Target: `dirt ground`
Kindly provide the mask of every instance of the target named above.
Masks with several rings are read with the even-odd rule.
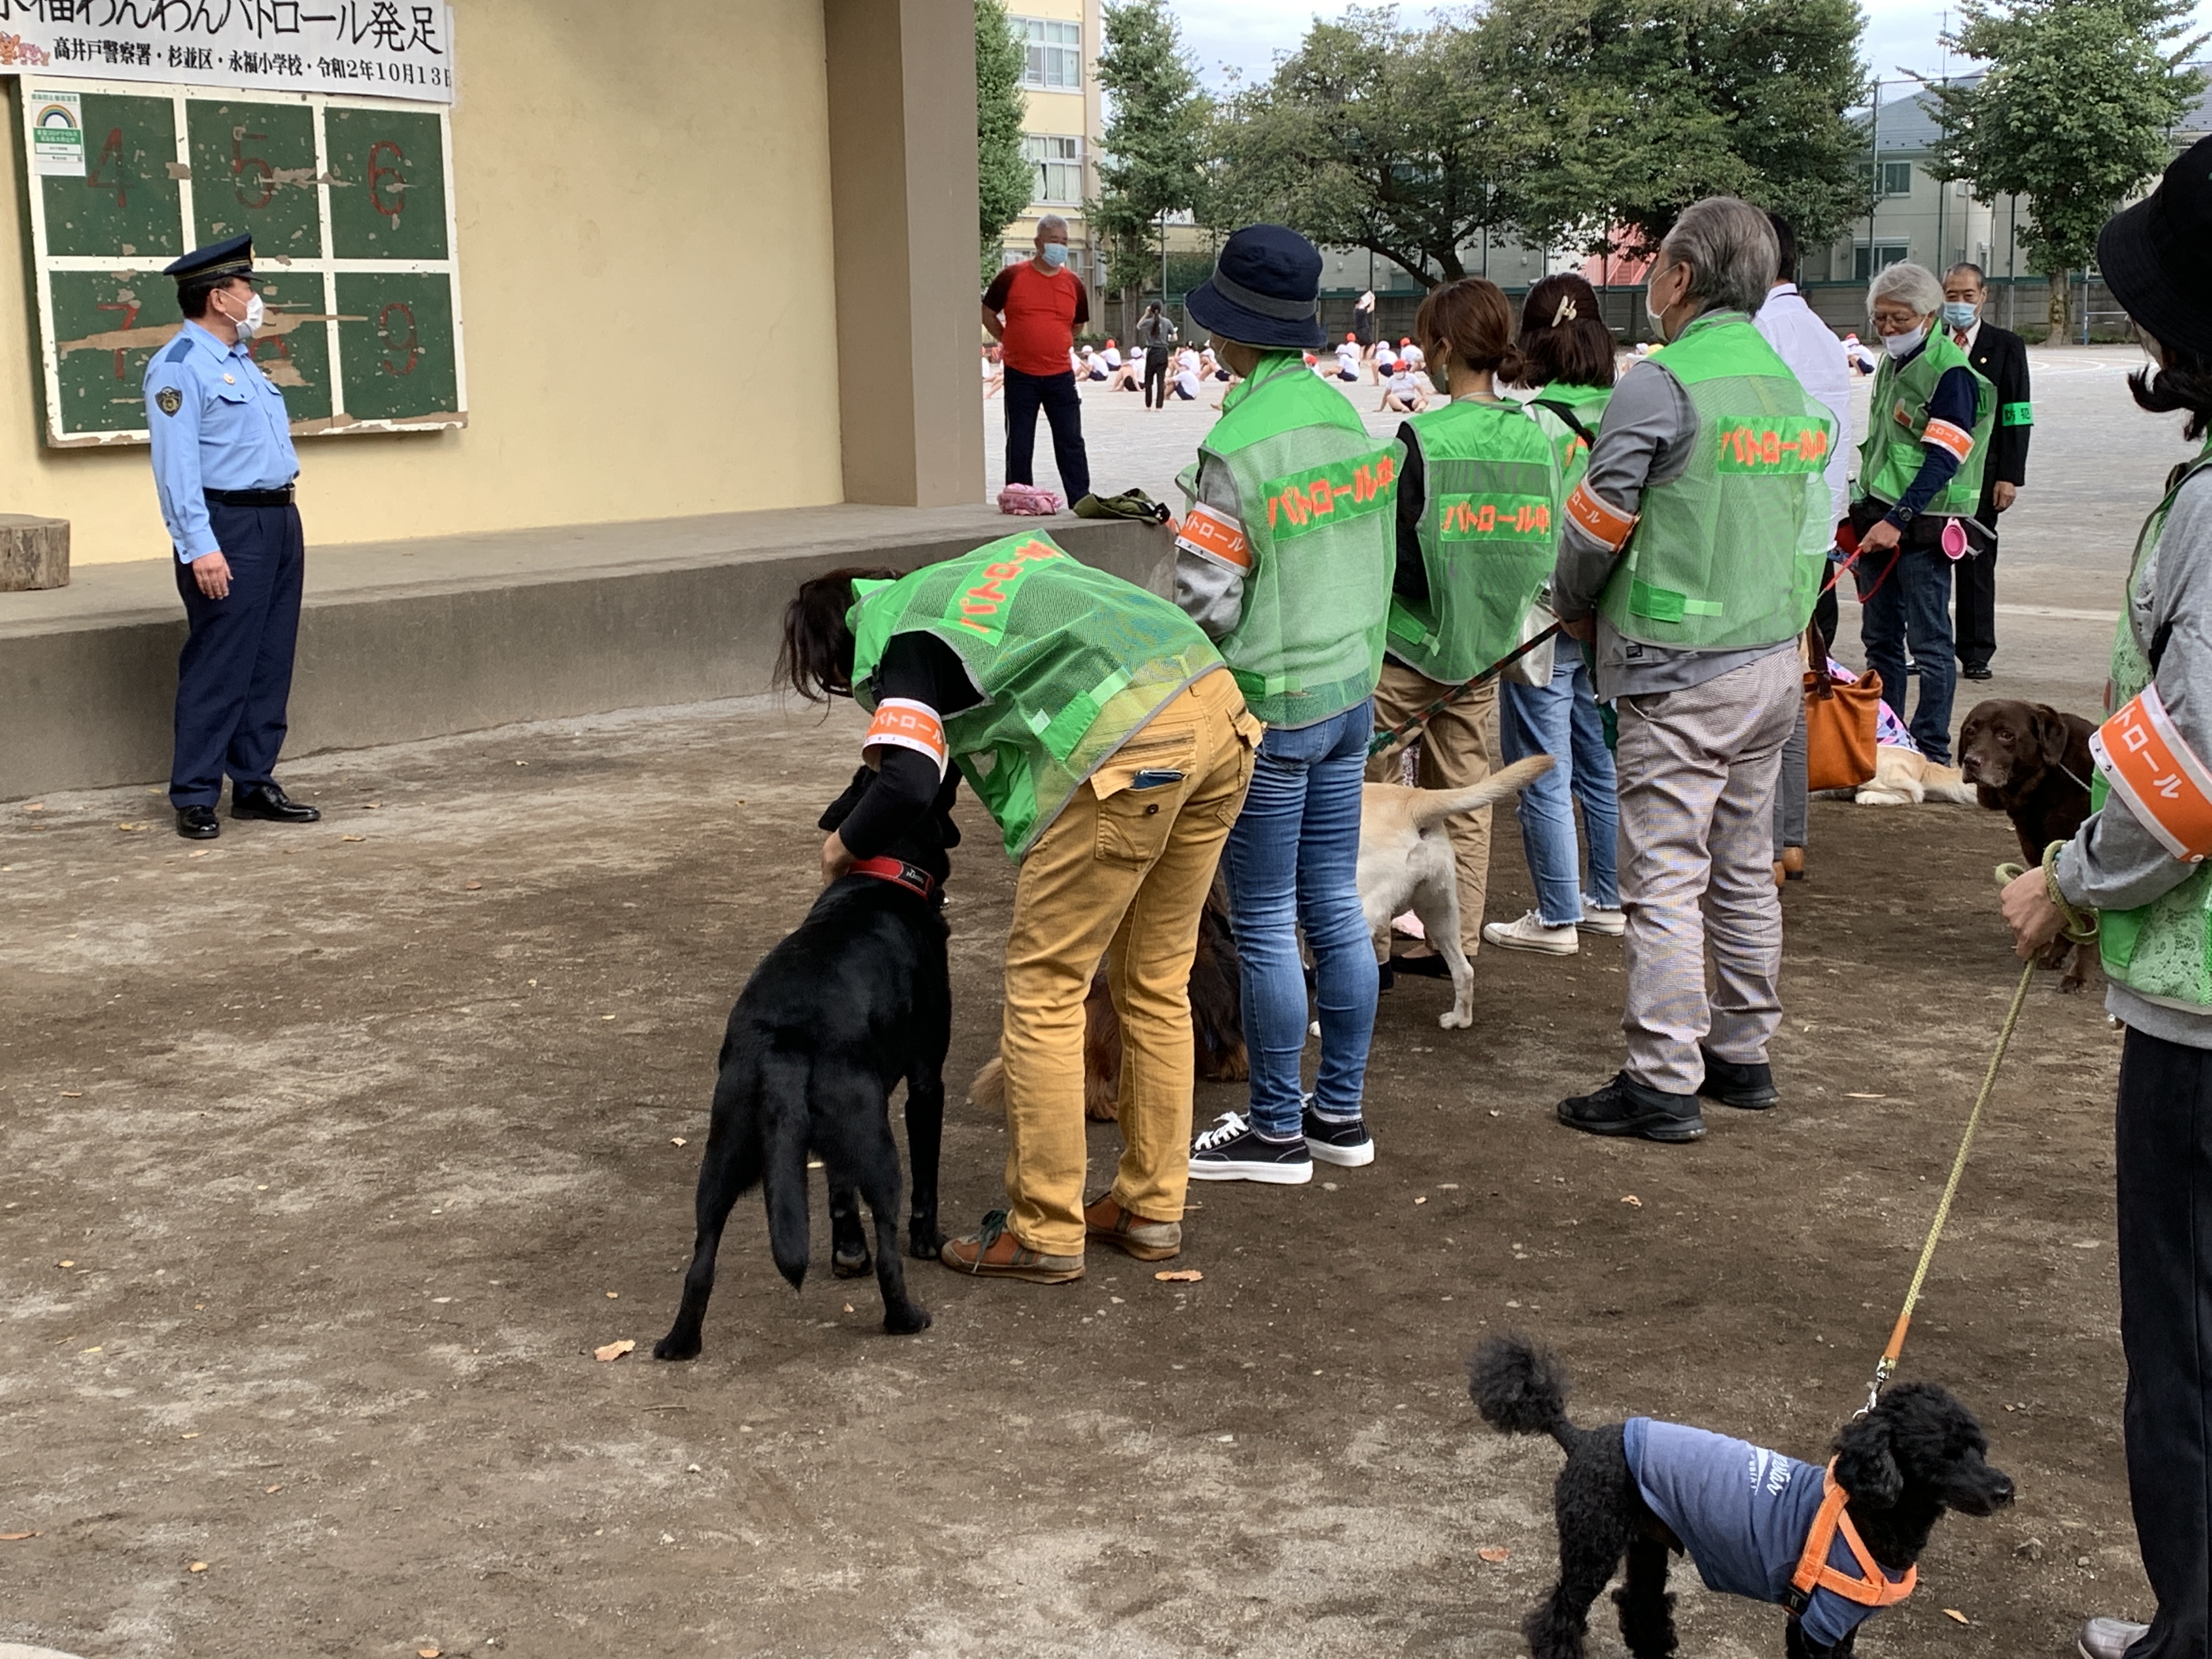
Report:
[[[823,725],[763,702],[565,721],[289,764],[287,782],[327,815],[313,829],[231,823],[211,848],[176,841],[157,795],[118,790],[0,805],[0,1635],[93,1656],[403,1655],[1515,1655],[1518,1618],[1549,1582],[1551,1448],[1489,1434],[1467,1402],[1460,1367],[1484,1330],[1534,1331],[1570,1359],[1583,1421],[1646,1413],[1707,1424],[1814,1459],[1863,1395],[2016,975],[1994,918],[1991,865],[2016,853],[2003,820],[1962,807],[1883,812],[1815,802],[1812,881],[1790,889],[1779,1110],[1711,1113],[1709,1137],[1684,1148],[1598,1141],[1559,1128],[1552,1108],[1619,1064],[1620,947],[1594,940],[1571,962],[1484,952],[1472,1031],[1439,1031],[1447,986],[1405,979],[1383,1000],[1368,1096],[1379,1161],[1297,1189],[1201,1187],[1187,1228],[1193,1285],[1103,1254],[1074,1286],[977,1284],[915,1263],[933,1330],[886,1338],[872,1285],[777,1279],[751,1201],[735,1215],[702,1361],[674,1367],[643,1357],[674,1311],[716,1043],[736,989],[811,898],[817,811],[842,786],[858,726],[848,709]],[[1907,1351],[1904,1374],[1947,1381],[1979,1409],[2021,1501],[2002,1516],[1940,1527],[1917,1595],[1868,1629],[1870,1653],[2058,1656],[2088,1613],[2148,1613],[2122,1473],[2108,1121],[2118,1047],[2094,997],[2064,999],[2039,982]],[[2094,684],[2117,554],[2066,568],[2024,532],[2020,586],[2056,613],[2007,621],[2017,689]],[[953,880],[957,1079],[987,1057],[1012,872],[971,803]],[[1779,1612],[1705,1593],[1678,1570],[1686,1654],[1778,1653]],[[963,1227],[999,1200],[1002,1129],[956,1105],[945,1136],[947,1221]],[[1493,918],[1525,908],[1529,884],[1508,823],[1493,861]],[[2148,483],[2121,470],[2096,485],[2140,500]],[[626,1337],[640,1352],[603,1364],[592,1348]],[[1200,1121],[1242,1102],[1203,1088]]]

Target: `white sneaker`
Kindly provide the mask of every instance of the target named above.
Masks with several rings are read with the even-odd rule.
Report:
[[[1583,900],[1583,917],[1577,925],[1580,932],[1602,937],[1619,938],[1625,934],[1626,919],[1622,908],[1601,907],[1585,896]]]
[[[1511,923],[1485,923],[1480,933],[1484,942],[1498,947],[1562,956],[1572,956],[1579,951],[1577,926],[1549,927],[1543,922],[1540,913],[1533,909]]]

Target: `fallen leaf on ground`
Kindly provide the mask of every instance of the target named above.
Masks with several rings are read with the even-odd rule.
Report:
[[[82,1091],[63,1091],[59,1092],[60,1097],[71,1099],[82,1098]]]
[[[1417,1196],[1414,1200],[1415,1205],[1425,1204],[1429,1200],[1425,1194],[1424,1196]]]
[[[264,1488],[264,1495],[272,1495],[280,1492],[283,1489],[282,1484],[270,1486]]]
[[[1620,1201],[1623,1205],[1633,1207],[1643,1207],[1643,1200],[1637,1194],[1630,1194],[1623,1196]]]
[[[635,1340],[631,1339],[622,1339],[594,1349],[594,1358],[602,1362],[615,1361],[633,1351],[636,1346]]]
[[[440,1659],[441,1650],[434,1646],[416,1649],[417,1659]]]
[[[200,1431],[191,1431],[180,1434],[180,1438],[184,1440],[190,1440],[200,1437]]]
[[[342,842],[359,842],[366,841],[364,836],[348,835],[341,837]]]
[[[210,1565],[204,1561],[195,1561],[189,1564],[187,1571],[195,1574],[206,1572]]]
[[[1493,1564],[1504,1562],[1510,1557],[1510,1550],[1500,1546],[1479,1549],[1477,1553],[1479,1559]]]
[[[607,1299],[618,1299],[619,1293],[612,1291],[609,1291],[605,1293]]]
[[[1159,1271],[1154,1274],[1156,1280],[1165,1282],[1198,1282],[1203,1279],[1203,1273],[1194,1268],[1190,1269]]]
[[[1962,1625],[1971,1625],[1972,1620],[1960,1610],[1947,1607],[1941,1610],[1947,1617]]]
[[[0,1541],[21,1541],[34,1538],[42,1534],[38,1530],[0,1533]]]
[[[682,1147],[689,1144],[685,1137],[672,1137],[671,1145],[677,1147]]]
[[[854,1313],[855,1310],[853,1304],[849,1302],[843,1304],[843,1311],[848,1314]]]
[[[118,823],[117,827],[119,831],[129,832],[142,830],[147,827],[143,823]]]
[[[189,859],[197,859],[209,856],[208,849],[202,849],[198,851],[190,852],[185,855]]]
[[[482,882],[471,880],[464,884],[464,890],[480,890],[483,885]]]
[[[44,803],[33,803],[27,805],[23,810],[27,811],[41,811],[46,810]]]
[[[1886,1094],[1851,1091],[1846,1094],[1845,1098],[1865,1100],[1879,1100],[1887,1098]]]
[[[76,1265],[74,1259],[64,1259],[58,1261],[57,1266],[64,1268],[73,1267]]]

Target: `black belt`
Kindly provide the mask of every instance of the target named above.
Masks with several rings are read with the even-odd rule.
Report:
[[[205,499],[210,504],[235,507],[265,507],[288,506],[295,502],[294,485],[289,483],[277,489],[227,490],[210,489],[204,490]]]

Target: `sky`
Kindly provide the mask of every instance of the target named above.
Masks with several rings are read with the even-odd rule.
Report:
[[[1218,89],[1225,83],[1224,65],[1241,70],[1247,82],[1267,76],[1278,56],[1297,46],[1316,14],[1334,16],[1344,8],[1281,0],[1171,0],[1185,38],[1209,85]],[[1919,0],[1860,0],[1869,22],[1863,47],[1866,58],[1881,79],[1904,81],[1900,68],[1934,76],[1948,67],[1939,40],[1950,13]],[[1409,3],[1401,11],[1409,24],[1425,21],[1429,9]],[[2212,27],[2212,0],[2198,8],[2199,28]],[[1954,57],[1948,66],[1954,71],[1964,65]],[[1900,95],[1884,88],[1884,99]]]

